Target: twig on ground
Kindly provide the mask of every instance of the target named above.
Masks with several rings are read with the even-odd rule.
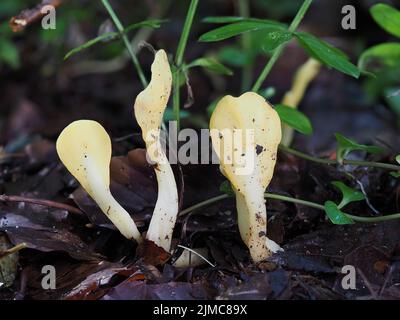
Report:
[[[378,297],[376,293],[368,279],[362,271],[361,269],[357,268],[357,271],[360,275],[361,276],[364,283],[367,288],[370,292],[371,293],[371,297],[375,300],[378,300]]]
[[[42,2],[34,7],[30,9],[26,9],[22,11],[16,16],[12,17],[9,22],[10,27],[13,32],[20,32],[38,20],[46,14],[42,12],[43,7],[50,5],[54,7],[58,7],[62,4],[63,0],[42,0]]]
[[[27,248],[27,244],[25,243],[21,243],[9,249],[2,251],[0,251],[0,259],[11,254],[13,254],[23,249]]]
[[[181,249],[187,250],[192,253],[198,256],[206,262],[211,266],[214,268],[217,266],[212,263],[202,255],[194,250],[190,248],[186,247],[182,245],[178,245],[178,247],[183,248]]]
[[[79,209],[70,205],[56,202],[48,200],[30,198],[19,196],[10,196],[6,195],[2,194],[4,195],[0,195],[0,202],[23,202],[35,204],[44,206],[54,208],[65,210],[71,212],[69,213],[82,214],[84,213]]]

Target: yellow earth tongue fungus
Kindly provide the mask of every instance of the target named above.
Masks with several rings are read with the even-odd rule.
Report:
[[[178,212],[178,196],[176,184],[173,172],[166,156],[162,148],[160,138],[160,129],[162,122],[164,112],[171,92],[172,78],[171,72],[167,56],[164,50],[160,50],[156,52],[154,61],[151,67],[152,76],[149,84],[146,89],[137,96],[134,107],[135,116],[142,130],[142,135],[145,142],[148,155],[148,158],[154,167],[158,183],[158,197],[146,238],[152,241],[169,253],[171,245],[172,235]]]
[[[69,171],[79,182],[82,186],[121,233],[128,239],[134,239],[140,243],[141,241],[141,236],[133,220],[125,209],[119,205],[112,195],[109,188],[110,182],[111,140],[105,129],[99,123],[89,120],[80,120],[72,123],[65,128],[58,138],[56,146],[59,157],[65,166]]]
[[[296,109],[301,101],[309,85],[318,74],[321,66],[320,62],[312,58],[310,58],[297,71],[293,82],[292,87],[285,95],[282,101],[282,104]],[[292,141],[294,133],[293,128],[285,124],[284,124],[282,128],[283,135],[282,138],[282,144],[286,146],[290,145]]]
[[[281,140],[281,122],[277,113],[265,99],[256,93],[248,92],[239,97],[225,96],[217,105],[210,119],[211,136],[214,149],[220,161],[221,172],[229,179],[235,191],[238,216],[238,224],[241,236],[250,251],[252,259],[256,262],[263,260],[281,248],[266,236],[267,226],[267,218],[264,193],[272,178],[276,160],[278,146]]]

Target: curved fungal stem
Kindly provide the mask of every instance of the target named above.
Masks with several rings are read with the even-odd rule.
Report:
[[[173,231],[178,213],[178,193],[174,175],[170,165],[162,147],[160,138],[163,115],[167,105],[171,92],[172,76],[166,52],[163,49],[156,52],[154,61],[151,67],[152,75],[149,85],[137,96],[134,107],[135,116],[142,130],[142,137],[146,144],[148,160],[154,167],[158,184],[158,195],[156,204],[147,234],[147,238],[166,251],[170,252]]]

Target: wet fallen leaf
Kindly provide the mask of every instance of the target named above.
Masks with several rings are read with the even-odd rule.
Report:
[[[109,286],[112,281],[112,279],[118,275],[126,277],[131,274],[135,272],[136,268],[123,267],[119,264],[115,264],[105,263],[105,268],[99,271],[88,275],[80,284],[75,287],[69,292],[63,295],[63,299],[68,300],[96,300],[102,297],[110,288]]]
[[[125,281],[111,290],[101,299],[106,300],[202,300],[207,298],[207,295],[201,283],[174,282],[159,284],[148,284],[142,281],[133,281],[135,282]]]
[[[156,266],[161,265],[168,261],[171,255],[162,248],[158,246],[152,241],[146,239],[138,246],[137,251],[137,256],[143,258],[143,261],[147,264],[153,265]]]
[[[20,203],[21,204],[8,206],[2,205],[0,213],[0,231],[5,232],[13,244],[25,242],[28,248],[46,252],[57,251],[67,252],[71,257],[82,260],[98,260],[101,256],[94,252],[77,234],[72,231],[72,226],[68,220],[68,212],[32,204]]]

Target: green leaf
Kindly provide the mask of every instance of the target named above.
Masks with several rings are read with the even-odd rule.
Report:
[[[281,45],[285,43],[290,41],[293,37],[293,33],[284,30],[280,30],[278,31],[274,31],[267,34],[266,40],[263,47],[265,51],[272,51],[274,50]]]
[[[339,205],[338,206],[339,209],[341,209],[348,204],[352,202],[361,201],[365,199],[365,195],[361,192],[352,188],[349,187],[340,181],[334,181],[330,183],[340,190],[342,194],[342,199]]]
[[[166,22],[168,20],[151,19],[149,20],[147,20],[136,23],[129,25],[124,29],[124,33],[128,33],[133,30],[143,27],[153,28],[156,29],[160,27],[162,23]]]
[[[195,60],[186,66],[187,70],[188,69],[195,67],[202,67],[210,70],[216,73],[220,74],[229,75],[233,75],[233,71],[222,64],[215,59],[214,58],[210,58],[204,57],[206,58],[200,58]]]
[[[327,201],[324,206],[325,210],[326,213],[329,218],[333,224],[338,225],[342,225],[353,224],[354,222],[353,220],[349,218],[346,214],[341,211],[335,203],[331,201]]]
[[[396,159],[396,160],[400,165],[400,155],[397,155],[395,159]]]
[[[118,32],[109,32],[101,35],[88,41],[85,43],[75,48],[70,51],[64,56],[64,60],[66,60],[73,55],[83,50],[91,47],[100,42],[117,38],[120,36]],[[124,33],[127,33],[135,29],[142,27],[159,28],[161,24],[164,20],[147,20],[138,23],[132,24],[127,27],[124,29]]]
[[[218,24],[231,23],[243,21],[246,19],[244,17],[232,16],[210,16],[212,17],[207,17],[202,20],[202,22],[207,23],[213,23]]]
[[[230,196],[235,196],[235,195],[230,182],[227,180],[223,182],[222,182],[219,188],[219,192],[220,191]]]
[[[276,31],[280,30],[284,30],[287,28],[281,24],[275,22],[265,21],[258,22],[254,21],[242,21],[226,25],[210,31],[202,35],[199,39],[199,41],[204,42],[212,42],[224,40],[247,32],[261,30]]]
[[[395,178],[400,178],[400,172],[390,172],[390,175],[394,177]]]
[[[251,58],[247,52],[244,52],[239,48],[235,46],[225,46],[218,52],[218,56],[219,60],[223,62],[233,66],[240,67],[245,65],[251,62]]]
[[[346,54],[340,50],[323,41],[312,35],[307,33],[294,33],[299,42],[308,53],[313,57],[318,60],[322,63],[352,77],[358,78],[360,74],[360,70],[354,65],[350,62]]]
[[[9,40],[5,38],[0,38],[0,61],[4,62],[11,67],[11,68],[16,69],[20,66],[20,58],[18,50],[14,43]]]
[[[117,37],[119,34],[116,32],[110,32],[102,34],[102,35],[88,41],[82,45],[73,49],[67,53],[64,57],[64,60],[66,60],[72,56],[73,55],[83,50],[91,47],[98,43],[98,42],[105,41],[105,40]]]
[[[280,117],[282,122],[286,123],[291,127],[303,134],[307,135],[311,135],[313,132],[312,124],[311,123],[307,116],[303,113],[294,108],[280,104],[275,105],[275,109]]]
[[[380,70],[383,68],[392,68],[400,65],[400,43],[384,43],[372,47],[363,52],[359,59],[358,66],[360,70],[367,72],[375,72]]]
[[[379,26],[389,33],[395,36],[400,37],[400,11],[389,5],[384,4],[380,3],[373,6],[370,10],[370,12],[373,18]]]
[[[202,20],[202,22],[207,23],[223,24],[228,23],[245,22],[249,22],[266,23],[271,24],[278,25],[284,28],[288,28],[285,24],[277,22],[272,20],[264,19],[252,18],[248,18],[237,16],[213,16],[211,17],[207,17]]]
[[[367,152],[365,153],[375,154],[383,152],[383,149],[379,147],[375,146],[370,146],[359,144],[353,140],[349,139],[342,135],[336,132],[335,136],[338,143],[337,152],[337,161],[342,164],[345,158],[350,152],[355,151],[357,150]]]

